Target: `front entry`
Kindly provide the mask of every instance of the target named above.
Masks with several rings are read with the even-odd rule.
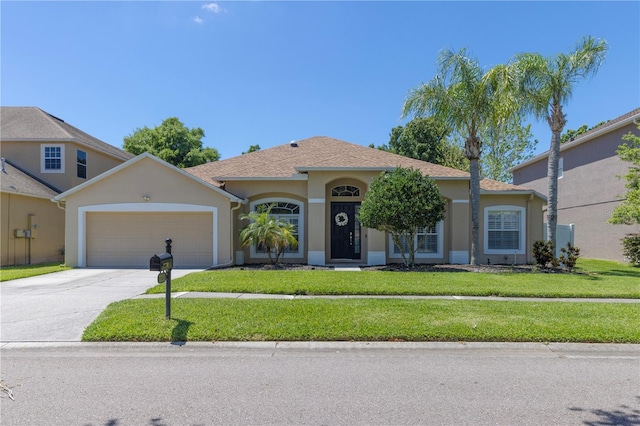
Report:
[[[356,220],[356,215],[360,207],[360,202],[332,202],[330,219],[331,221],[331,259],[351,259],[349,260],[361,259],[361,228],[360,223]]]

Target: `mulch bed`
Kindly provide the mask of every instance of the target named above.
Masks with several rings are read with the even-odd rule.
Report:
[[[542,268],[532,265],[480,265],[438,264],[416,265],[412,268],[408,268],[401,264],[391,264],[378,266],[358,265],[364,271],[381,271],[404,272],[470,272],[493,273],[528,273],[532,272],[549,273],[564,273],[567,271],[560,269],[546,268]],[[325,266],[320,266],[301,264],[280,263],[275,265],[271,264],[248,264],[226,268],[233,270],[333,270],[335,265]]]

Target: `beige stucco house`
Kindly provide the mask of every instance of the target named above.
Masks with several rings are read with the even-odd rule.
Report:
[[[240,229],[247,224],[239,217],[263,205],[274,205],[271,213],[296,225],[298,247],[285,253],[283,261],[321,265],[343,262],[373,265],[401,262],[401,255],[386,233],[361,227],[355,217],[371,181],[383,171],[400,166],[417,168],[434,179],[447,201],[446,219],[433,229],[423,229],[413,243],[418,247],[416,261],[426,263],[469,263],[470,235],[469,173],[326,137],[314,137],[228,159],[181,170],[148,154],[143,154],[55,197],[54,201],[64,206],[66,214],[66,264],[74,266],[148,267],[151,255],[164,251],[165,238],[173,239],[174,266],[179,267],[202,267],[265,262],[267,255],[254,247],[241,247],[238,236]],[[534,190],[485,179],[481,182],[481,261],[496,263],[523,263],[532,261],[531,247],[534,241],[542,238],[542,208],[546,198]]]
[[[1,265],[15,265],[62,261],[65,248],[65,211],[49,201],[55,196],[95,177],[133,157],[132,155],[93,137],[60,119],[36,107],[0,107],[0,137],[2,164],[0,175],[1,196],[0,201],[0,257]]]
[[[617,177],[626,174],[630,164],[620,160],[615,150],[625,141],[621,138],[628,133],[640,134],[637,127],[640,120],[640,107],[603,124],[561,145],[559,165],[558,194],[558,224],[575,225],[574,244],[581,249],[581,256],[585,257],[621,261],[625,260],[622,251],[621,239],[627,234],[640,232],[639,225],[613,225],[607,222],[612,212],[621,202],[621,198],[626,192],[624,179]],[[547,175],[548,151],[511,169],[514,184],[527,186],[541,193],[547,193],[548,182]]]

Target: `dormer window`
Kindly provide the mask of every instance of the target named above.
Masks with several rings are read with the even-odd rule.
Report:
[[[53,144],[49,145],[41,145],[41,173],[64,173],[64,145],[60,144]]]

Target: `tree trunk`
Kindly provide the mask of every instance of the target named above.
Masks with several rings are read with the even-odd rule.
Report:
[[[408,267],[408,259],[406,258],[403,246],[401,245],[400,236],[402,235],[396,232],[392,232],[391,234],[393,243],[399,248],[400,248],[403,261],[404,265]],[[390,251],[394,249],[390,248]]]
[[[409,257],[407,265],[409,268],[413,268],[415,264],[416,240],[417,229],[415,229],[411,232],[407,233],[407,238],[409,242],[408,246],[409,250]]]
[[[558,189],[558,169],[560,154],[561,134],[566,122],[566,116],[563,114],[561,105],[554,105],[551,109],[551,114],[547,119],[551,129],[552,135],[548,161],[548,192],[547,221],[547,239],[552,242],[554,246],[554,251],[557,246],[556,241],[557,219]]]
[[[471,237],[471,251],[470,264],[474,265],[478,265],[479,253],[479,234],[480,226],[479,221],[480,199],[480,181],[479,160],[477,157],[470,159],[470,187],[471,209],[472,239]]]
[[[558,171],[560,141],[560,133],[553,132],[551,146],[548,159],[548,194],[547,219],[547,239],[553,243],[554,249],[556,246],[557,212]]]

